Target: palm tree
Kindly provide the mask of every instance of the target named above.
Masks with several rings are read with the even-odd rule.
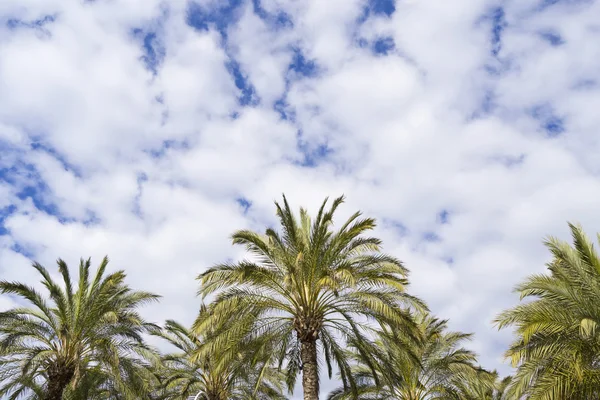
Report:
[[[66,400],[121,400],[138,399],[142,398],[150,400],[157,400],[155,396],[155,391],[159,384],[158,380],[154,373],[155,364],[158,359],[157,357],[154,363],[139,359],[123,359],[119,361],[125,361],[126,366],[121,368],[119,380],[113,378],[112,373],[108,373],[99,366],[91,366],[87,368],[84,376],[78,381],[76,385],[68,385],[63,392],[63,398]],[[130,362],[141,363],[145,366],[140,368],[141,364],[133,368],[131,367]],[[44,396],[34,396],[29,400],[42,400]],[[134,374],[128,374],[128,371],[134,371]]]
[[[416,400],[445,399],[468,400],[465,390],[467,382],[474,383],[481,379],[486,379],[485,372],[475,366],[476,358],[474,353],[462,347],[462,343],[470,338],[469,334],[447,331],[447,321],[438,319],[428,315],[416,315],[420,333],[420,340],[416,341],[402,332],[388,327],[381,330],[376,341],[379,350],[375,356],[376,371],[374,376],[366,365],[374,361],[364,359],[359,353],[355,352],[357,363],[354,373],[359,381],[359,396],[344,388],[337,389],[329,395],[329,400],[371,399]],[[481,387],[486,384],[481,380]],[[489,388],[493,384],[490,379]]]
[[[255,341],[270,347],[279,360],[280,368],[287,360],[286,369],[288,390],[293,390],[297,374],[302,371],[302,383],[305,400],[317,400],[319,396],[319,355],[323,355],[330,377],[333,363],[337,364],[344,384],[356,388],[344,349],[344,343],[352,339],[360,353],[368,353],[366,332],[374,321],[392,324],[400,329],[415,329],[407,306],[426,308],[420,301],[405,293],[407,271],[397,258],[380,253],[381,240],[363,235],[375,227],[375,221],[370,218],[361,219],[360,212],[355,213],[336,231],[332,230],[334,213],[343,201],[343,196],[336,199],[326,211],[327,199],[323,202],[313,222],[305,209],[300,209],[299,218],[295,217],[284,195],[283,206],[276,202],[277,215],[282,229],[281,233],[269,228],[264,235],[247,230],[241,230],[233,233],[233,243],[245,246],[252,256],[247,260],[215,266],[200,275],[201,286],[199,292],[203,297],[215,294],[211,315],[195,326],[196,333],[201,333],[210,326],[220,327],[219,334],[213,338],[210,348],[222,350],[241,340]]]
[[[499,328],[514,326],[517,337],[505,355],[511,359],[514,367],[518,367],[507,391],[515,398],[554,400],[559,399],[584,400],[597,399],[600,395],[600,313],[600,259],[591,242],[585,235],[581,227],[570,224],[574,245],[550,237],[545,243],[554,258],[547,264],[549,274],[532,275],[515,288],[521,295],[521,299],[527,298],[531,300],[507,310],[497,317],[496,322]]]
[[[182,400],[194,397],[199,394],[196,400],[284,400],[285,396],[281,395],[281,373],[271,366],[267,357],[257,358],[255,354],[239,353],[237,359],[225,364],[220,362],[218,353],[202,357],[195,357],[198,350],[202,345],[201,340],[185,327],[175,321],[167,320],[164,330],[156,331],[154,334],[164,339],[178,350],[162,357],[162,365],[157,372],[161,382],[159,399]],[[251,346],[245,348],[252,350]]]
[[[157,300],[158,296],[147,292],[133,291],[124,283],[126,275],[122,270],[105,276],[108,259],[104,258],[90,282],[90,260],[80,262],[78,284],[75,288],[65,261],[58,260],[58,269],[62,278],[62,286],[53,280],[47,269],[37,263],[32,264],[42,277],[41,282],[48,295],[47,299],[33,287],[17,282],[0,281],[0,293],[15,295],[30,303],[32,307],[18,307],[0,313],[0,397],[17,398],[21,396],[43,400],[59,400],[65,398],[77,398],[76,392],[92,380],[103,383],[97,387],[115,387],[122,399],[133,399],[145,395],[146,358],[151,358],[154,353],[144,342],[142,335],[154,327],[143,319],[137,312],[137,308],[149,302]]]
[[[478,369],[475,374],[468,377],[457,382],[461,400],[508,400],[513,398],[507,395],[506,390],[511,381],[511,376],[500,378],[499,374],[495,371],[490,372],[486,370]]]

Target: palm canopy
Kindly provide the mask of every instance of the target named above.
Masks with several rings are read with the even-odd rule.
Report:
[[[475,375],[471,375],[466,379],[462,379],[457,382],[461,400],[517,400],[507,394],[506,390],[511,381],[511,377],[509,376],[502,378],[499,375],[497,371],[490,372],[486,370],[480,369],[476,371]]]
[[[158,296],[147,292],[134,291],[125,284],[125,272],[119,271],[105,275],[108,259],[104,258],[94,276],[90,278],[90,260],[80,262],[78,285],[74,285],[67,264],[61,260],[57,261],[62,283],[56,282],[42,265],[34,263],[34,267],[42,277],[41,282],[47,294],[47,298],[34,288],[18,282],[0,281],[0,293],[15,295],[30,303],[30,307],[18,307],[0,313],[0,397],[14,399],[25,397],[34,399],[57,400],[64,398],[92,398],[85,394],[84,387],[94,387],[95,393],[113,389],[117,391],[122,399],[133,399],[146,395],[149,388],[147,378],[148,360],[155,354],[144,342],[143,335],[155,327],[139,315],[137,308],[145,304],[157,300]]]
[[[203,342],[189,330],[175,321],[168,320],[163,330],[156,331],[154,334],[162,338],[175,347],[176,351],[162,356],[162,363],[157,372],[161,382],[158,399],[185,400],[199,394],[198,400],[285,400],[281,392],[281,373],[271,366],[268,357],[258,357],[251,345],[240,346],[240,351],[235,359],[225,364],[219,362],[219,353],[212,353],[198,357],[197,353]]]
[[[407,332],[415,328],[408,307],[424,309],[425,305],[405,292],[407,271],[399,260],[391,256],[380,253],[381,240],[364,235],[375,227],[375,219],[362,217],[360,212],[354,213],[336,232],[332,229],[334,214],[345,198],[339,196],[327,210],[327,198],[322,204],[314,221],[302,207],[298,218],[292,211],[284,195],[282,205],[276,202],[276,212],[282,232],[269,228],[264,235],[248,230],[241,230],[233,233],[233,244],[245,246],[252,257],[239,262],[216,265],[200,275],[201,286],[199,292],[203,296],[214,295],[210,316],[196,323],[196,332],[201,333],[210,327],[219,327],[211,342],[211,349],[225,349],[235,343],[248,340],[268,345],[276,355],[280,366],[286,363],[288,389],[293,389],[298,372],[303,371],[304,399],[318,399],[318,354],[322,353],[330,377],[335,364],[345,386],[356,387],[344,349],[346,342],[353,341],[360,352],[366,355],[368,341],[366,336],[374,321],[388,324]]]
[[[120,368],[119,379],[115,380],[112,375],[98,366],[89,366],[84,376],[76,385],[68,385],[63,394],[64,400],[121,400],[138,399],[142,398],[150,400],[156,400],[155,393],[159,383],[154,372],[158,360],[153,357],[153,361],[143,360],[136,358],[127,358],[121,359],[126,365]],[[125,385],[128,387],[123,391]]]
[[[358,397],[348,389],[340,388],[329,394],[329,400],[371,399],[376,400],[392,399],[399,400],[424,400],[443,399],[467,400],[467,389],[476,383],[491,388],[492,384],[486,373],[475,366],[476,358],[474,353],[462,347],[463,342],[470,338],[469,334],[447,331],[447,321],[438,319],[426,314],[415,316],[419,327],[420,335],[417,341],[400,331],[386,327],[378,332],[376,343],[378,350],[374,357],[376,368],[374,376],[367,366],[373,360],[366,360],[357,351],[353,354],[357,362],[353,372],[359,381]],[[490,383],[486,386],[486,379]]]
[[[545,243],[552,255],[552,260],[546,265],[550,274],[540,274],[531,276],[515,288],[522,298],[531,300],[505,311],[497,317],[496,322],[500,328],[514,326],[517,337],[506,354],[517,371],[507,391],[515,398],[525,397],[531,400],[546,400],[569,399],[580,400],[597,399],[600,395],[600,299],[600,259],[591,242],[585,235],[581,227],[569,223],[574,245],[551,237]]]

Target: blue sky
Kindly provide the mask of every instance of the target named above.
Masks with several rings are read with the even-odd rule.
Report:
[[[30,280],[30,259],[50,265],[60,256],[73,263],[81,257],[109,255],[114,268],[126,268],[134,286],[163,294],[164,302],[146,311],[155,319],[175,318],[189,323],[197,307],[195,276],[213,263],[243,255],[229,245],[228,234],[239,228],[261,229],[274,223],[273,203],[284,191],[294,204],[315,208],[325,196],[346,195],[345,216],[359,208],[380,221],[377,233],[384,241],[386,250],[403,260],[411,271],[411,291],[425,299],[452,327],[477,334],[471,344],[486,367],[509,371],[501,356],[511,332],[497,332],[490,322],[498,311],[518,301],[510,289],[527,274],[542,271],[548,257],[540,241],[549,234],[567,238],[567,221],[581,222],[591,235],[598,231],[599,165],[600,87],[599,2],[586,0],[341,0],[319,1],[279,0],[94,0],[9,0],[0,2],[0,275],[6,279]],[[13,306],[13,299],[0,296],[0,309]]]

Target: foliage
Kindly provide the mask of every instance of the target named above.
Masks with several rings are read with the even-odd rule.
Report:
[[[506,400],[513,399],[506,394],[506,390],[511,381],[511,377],[500,378],[496,371],[490,372],[479,368],[476,372],[475,376],[471,376],[467,379],[463,379],[456,382],[461,395],[460,400]]]
[[[600,323],[600,259],[591,242],[585,235],[581,227],[570,224],[574,245],[551,237],[545,243],[554,258],[547,264],[549,274],[532,275],[515,289],[525,298],[532,300],[507,310],[498,316],[497,323],[500,328],[511,326],[516,328],[517,337],[506,354],[517,370],[508,390],[515,398],[525,397],[530,400],[556,400],[561,399],[582,400],[597,399],[600,395],[600,331],[597,327]]]
[[[353,355],[358,362],[354,372],[355,376],[361,377],[359,387],[360,399],[385,399],[408,400],[450,399],[465,400],[475,383],[483,388],[492,388],[493,382],[484,374],[490,374],[475,367],[476,358],[474,353],[462,347],[463,342],[471,337],[467,334],[447,331],[447,321],[437,319],[429,315],[416,316],[420,335],[417,341],[392,327],[386,327],[378,332],[376,343],[379,349],[374,360],[366,360],[357,352]],[[329,394],[329,400],[348,400],[356,398],[352,392],[342,387]],[[376,375],[372,375],[366,366],[373,362],[377,365]]]
[[[217,265],[200,275],[201,285],[199,293],[203,296],[215,294],[211,316],[195,324],[196,332],[200,333],[215,325],[219,330],[208,350],[226,349],[230,343],[249,340],[272,349],[280,366],[286,364],[286,383],[291,390],[302,367],[304,391],[318,392],[318,372],[317,353],[322,355],[330,377],[335,363],[344,386],[356,389],[356,385],[345,349],[345,343],[352,342],[359,353],[367,358],[369,353],[367,334],[374,321],[387,324],[409,336],[416,328],[410,314],[409,307],[425,309],[425,305],[405,292],[407,271],[398,259],[380,252],[381,240],[364,235],[375,227],[375,220],[361,217],[360,211],[354,214],[336,231],[332,230],[334,214],[343,201],[343,197],[335,199],[328,210],[325,199],[313,221],[305,209],[300,209],[299,218],[291,210],[284,195],[282,205],[275,203],[282,233],[270,228],[262,235],[246,229],[233,233],[233,244],[245,246],[252,258],[235,263]],[[221,362],[228,363],[234,355],[231,351]]]
[[[168,320],[164,329],[154,333],[176,348],[176,352],[164,355],[162,359],[162,365],[157,372],[161,382],[159,399],[183,400],[200,394],[199,400],[273,400],[285,399],[281,392],[281,386],[282,378],[281,373],[270,365],[268,356],[259,357],[250,343],[239,347],[245,351],[238,353],[238,358],[227,364],[219,363],[219,353],[213,353],[197,356],[198,351],[202,346],[202,341],[183,326],[175,321]],[[203,306],[202,313],[208,312]]]
[[[105,274],[108,261],[105,257],[90,281],[90,260],[80,262],[78,285],[74,286],[68,267],[64,261],[58,259],[58,268],[62,280],[61,284],[53,280],[49,272],[41,264],[33,263],[34,267],[42,277],[41,283],[47,294],[47,298],[33,287],[21,283],[0,281],[0,293],[14,295],[30,303],[31,307],[18,307],[0,313],[0,397],[5,396],[10,399],[22,397],[45,399],[61,398],[64,392],[65,398],[82,399],[91,397],[89,390],[93,390],[102,399],[101,392],[114,391],[119,392],[119,398],[126,400],[146,396],[150,387],[148,383],[148,361],[156,354],[144,343],[143,335],[155,327],[138,315],[137,308],[147,303],[157,300],[158,296],[146,292],[134,291],[125,284],[125,273],[121,271]]]
[[[303,207],[296,216],[284,195],[282,203],[275,203],[280,230],[268,228],[263,235],[246,229],[233,233],[232,242],[247,249],[245,260],[217,265],[199,275],[201,297],[212,301],[202,306],[191,329],[169,319],[163,328],[145,321],[138,312],[139,307],[158,299],[158,295],[133,290],[126,284],[123,270],[108,274],[106,257],[92,276],[90,260],[80,260],[78,280],[73,281],[67,264],[59,258],[57,280],[38,262],[32,265],[42,278],[39,287],[16,282],[0,281],[0,292],[27,304],[0,313],[0,398],[11,400],[187,400],[199,395],[198,400],[285,400],[284,390],[292,391],[300,374],[305,400],[318,400],[320,370],[326,368],[330,379],[335,369],[340,377],[340,387],[329,394],[328,400],[594,400],[600,397],[600,258],[581,227],[570,224],[573,244],[550,238],[545,243],[552,255],[545,274],[532,275],[516,288],[524,302],[501,313],[495,321],[500,329],[513,327],[517,336],[506,354],[516,369],[514,376],[503,378],[478,366],[475,354],[464,347],[472,335],[447,330],[447,322],[430,315],[424,303],[406,292],[408,271],[398,259],[381,252],[381,240],[367,235],[376,227],[375,221],[356,212],[334,230],[334,216],[345,198],[324,201],[313,219]],[[147,334],[162,338],[174,350],[162,355],[146,343]]]

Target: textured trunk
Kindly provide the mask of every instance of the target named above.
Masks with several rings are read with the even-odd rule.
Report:
[[[47,391],[44,396],[44,400],[62,400],[64,390],[70,382],[74,375],[74,369],[67,367],[54,365],[49,368],[48,372]]]
[[[317,364],[317,350],[316,341],[312,341],[303,341],[301,345],[301,356],[303,376],[303,386],[304,400],[319,400],[319,378]]]

